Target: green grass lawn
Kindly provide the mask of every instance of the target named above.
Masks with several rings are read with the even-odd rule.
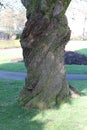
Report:
[[[70,74],[87,74],[87,65],[66,65],[66,72]]]
[[[82,49],[75,51],[81,54],[83,54],[87,56],[87,48]]]
[[[20,47],[20,43],[19,40],[8,40],[4,41],[0,41],[0,49],[7,48],[11,48]]]
[[[8,71],[19,72],[26,72],[26,70],[25,66],[23,62],[20,62],[16,63],[8,63],[0,64],[0,70]]]
[[[83,97],[79,97],[75,99],[73,99],[69,102],[62,105],[58,108],[54,109],[50,109],[42,111],[34,109],[35,110],[29,110],[29,111],[23,108],[19,105],[17,101],[19,93],[22,88],[23,84],[24,86],[24,81],[3,80],[0,80],[0,130],[87,130],[87,81],[70,81],[70,85],[71,84],[76,87],[79,91],[83,93],[84,95]]]

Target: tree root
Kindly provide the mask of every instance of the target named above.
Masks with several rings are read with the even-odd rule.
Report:
[[[82,94],[75,88],[70,85],[69,86],[71,94],[71,97],[76,98],[82,96]]]

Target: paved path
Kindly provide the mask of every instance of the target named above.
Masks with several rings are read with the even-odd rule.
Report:
[[[24,80],[26,76],[26,73],[16,72],[4,71],[0,71],[0,79],[6,79],[19,80]],[[66,74],[67,81],[68,80],[87,80],[87,74]]]
[[[87,80],[87,74],[66,74],[67,81],[68,80]]]
[[[26,73],[16,72],[4,71],[0,71],[0,79],[6,79],[19,80],[24,80],[26,76]]]

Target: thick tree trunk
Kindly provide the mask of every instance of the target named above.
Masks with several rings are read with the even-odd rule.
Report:
[[[69,86],[67,83],[66,79],[64,61],[64,49],[67,42],[69,41],[70,37],[70,30],[68,26],[67,19],[64,15],[57,17],[51,17],[50,19],[45,15],[42,14],[44,13],[38,12],[39,13],[34,12],[33,14],[29,15],[27,13],[27,19],[28,19],[23,32],[21,39],[21,44],[23,49],[23,53],[25,65],[27,70],[27,76],[25,81],[25,85],[19,96],[19,100],[21,104],[28,108],[45,108],[54,106],[63,101],[67,99],[70,95]],[[54,14],[58,11],[57,7],[53,10],[55,10],[53,14]]]

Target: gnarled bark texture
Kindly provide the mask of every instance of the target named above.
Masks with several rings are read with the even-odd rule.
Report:
[[[64,59],[64,49],[67,42],[69,41],[70,37],[70,29],[69,29],[66,16],[64,15],[67,8],[70,2],[70,0],[21,0],[27,10],[27,22],[26,22],[24,30],[21,37],[21,45],[23,49],[23,55],[25,64],[27,71],[27,76],[25,80],[25,85],[19,96],[19,102],[23,105],[28,108],[40,108],[51,107],[61,102],[66,99],[69,95],[70,93],[69,89],[69,85],[67,84],[65,72]]]

